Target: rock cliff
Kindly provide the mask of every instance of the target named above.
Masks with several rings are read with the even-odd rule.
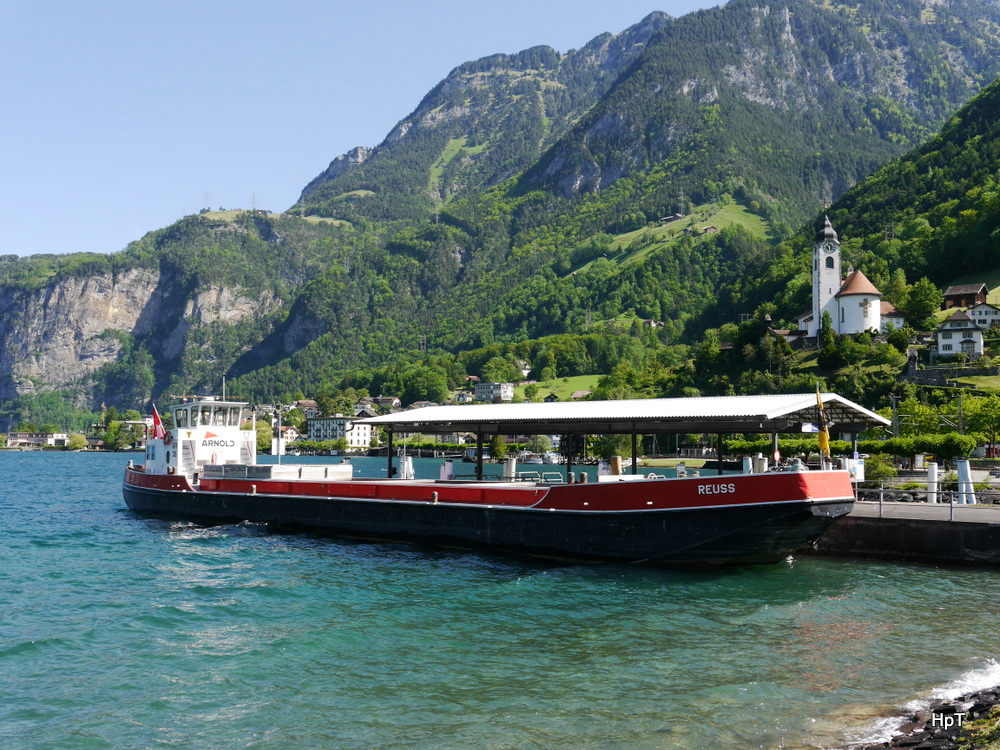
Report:
[[[139,268],[116,274],[108,273],[65,277],[50,284],[29,290],[0,286],[0,316],[6,323],[0,331],[0,398],[7,399],[31,392],[83,386],[82,398],[86,401],[87,379],[103,367],[118,362],[129,339],[138,340],[155,333],[157,341],[150,346],[158,363],[180,360],[189,344],[190,330],[214,324],[231,325],[272,311],[281,302],[271,295],[252,297],[244,290],[210,285],[189,293],[178,286],[177,279],[155,270]]]

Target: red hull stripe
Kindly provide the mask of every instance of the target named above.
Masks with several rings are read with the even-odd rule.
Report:
[[[232,494],[257,494],[270,496],[311,497],[463,505],[482,505],[584,512],[609,512],[717,508],[810,501],[823,503],[853,501],[853,490],[846,472],[813,472],[701,477],[681,479],[566,485],[547,487],[390,480],[358,480],[343,482],[222,479],[203,478],[195,490],[182,475],[148,475],[136,470],[126,470],[126,484],[149,489]]]

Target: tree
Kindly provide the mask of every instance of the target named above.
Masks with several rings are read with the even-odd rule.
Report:
[[[821,317],[820,336],[820,348],[833,347],[836,343],[836,338],[831,317],[829,311],[824,311]]]
[[[902,309],[910,319],[910,324],[918,329],[927,330],[931,325],[934,312],[940,309],[943,301],[943,295],[933,283],[924,277],[912,285]]]
[[[282,415],[282,424],[294,427],[297,432],[301,433],[305,433],[306,429],[306,417],[304,413],[300,408],[296,407]]]
[[[85,449],[88,445],[87,441],[85,436],[79,433],[74,433],[69,436],[67,443],[66,448],[73,451]]]
[[[487,382],[512,382],[520,379],[520,375],[513,363],[506,360],[501,357],[493,357],[483,365],[481,372],[482,379]]]
[[[592,447],[594,453],[602,458],[609,459],[615,456],[631,455],[631,436],[622,434],[614,434],[597,437],[593,440]]]
[[[897,471],[889,457],[882,454],[874,454],[865,459],[865,478],[866,482],[873,482],[877,483],[897,475]]]
[[[257,437],[257,451],[270,451],[274,431],[269,421],[263,420],[255,420],[253,424]],[[246,429],[246,424],[242,427]]]
[[[979,432],[987,436],[991,445],[996,446],[998,432],[1000,432],[1000,397],[992,394],[984,398],[965,401],[965,415],[971,430]]]
[[[526,444],[527,451],[528,450],[535,453],[547,453],[551,448],[551,442],[547,435],[532,435]]]
[[[491,439],[489,445],[489,452],[492,457],[497,460],[503,460],[507,454],[507,445],[504,435],[496,434]]]

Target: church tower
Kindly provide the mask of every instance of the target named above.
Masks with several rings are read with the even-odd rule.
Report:
[[[823,312],[829,312],[836,330],[838,319],[838,306],[836,296],[840,290],[842,282],[841,267],[841,252],[839,239],[828,218],[824,216],[824,227],[817,233],[814,245],[813,269],[812,320],[809,326],[807,335],[811,337],[817,336],[821,326]]]

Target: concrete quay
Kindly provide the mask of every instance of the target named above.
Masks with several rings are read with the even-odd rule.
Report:
[[[906,562],[916,562],[936,564],[1000,565],[1000,506],[989,506],[883,502],[858,502],[850,514],[837,520],[825,533],[814,548],[804,547],[798,553]]]

